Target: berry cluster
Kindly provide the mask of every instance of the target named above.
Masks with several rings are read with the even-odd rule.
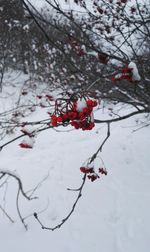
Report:
[[[32,147],[30,144],[26,143],[21,143],[18,145],[22,148],[27,148],[31,149]]]
[[[132,68],[124,67],[126,68],[122,68],[121,73],[116,75],[117,76],[113,76],[112,79],[114,81],[124,80],[125,79],[131,82],[133,81],[132,78]]]
[[[94,181],[99,178],[101,177],[95,172],[95,171],[93,167],[92,168],[88,167],[80,167],[80,171],[85,174],[89,174],[87,176],[87,178],[93,182]],[[107,175],[107,173],[106,169],[102,168],[99,168],[98,171],[99,173],[103,175],[103,174],[106,175]]]
[[[68,124],[72,125],[75,129],[90,130],[95,126],[93,118],[93,109],[96,105],[97,107],[97,102],[95,100],[87,99],[78,100],[73,102],[70,101],[69,104],[67,100],[66,110],[64,112],[64,103],[63,106],[63,110],[61,105],[59,108],[58,106],[56,112],[52,115],[51,116],[51,125],[55,127],[59,125],[60,123],[65,124],[67,123]]]

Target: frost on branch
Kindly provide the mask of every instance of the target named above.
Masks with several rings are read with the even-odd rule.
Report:
[[[29,136],[30,137],[34,137],[35,135],[35,128],[33,126],[29,125],[27,126],[22,127],[21,132],[24,133],[24,134]]]

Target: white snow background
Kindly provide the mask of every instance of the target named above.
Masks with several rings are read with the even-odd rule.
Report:
[[[16,209],[16,204],[17,182],[11,177],[5,186],[0,189],[0,203],[16,223],[12,224],[0,209],[0,252],[34,252],[48,251],[63,252],[97,252],[101,251],[106,252],[150,252],[150,157],[149,153],[150,145],[150,128],[147,127],[137,130],[142,125],[141,122],[145,120],[145,116],[141,115],[121,122],[112,124],[111,127],[111,135],[104,146],[102,153],[100,155],[104,161],[108,174],[93,182],[87,181],[78,204],[74,212],[70,218],[61,228],[54,231],[55,232],[42,230],[40,226],[32,216],[25,220],[28,225],[28,231],[26,231],[19,219]],[[82,182],[82,175],[80,171],[80,167],[97,149],[106,136],[107,129],[105,125],[101,124],[95,127],[92,131],[72,130],[72,128],[61,128],[62,132],[51,129],[42,132],[38,135],[33,149],[22,149],[18,146],[21,141],[21,139],[5,147],[0,153],[0,169],[4,169],[16,172],[23,182],[24,190],[27,191],[32,189],[43,179],[48,175],[48,177],[36,191],[34,194],[40,198],[29,202],[20,196],[20,210],[23,216],[27,216],[36,212],[44,210],[39,216],[45,225],[52,227],[60,223],[70,210],[76,198],[77,193],[68,191],[67,188],[78,188]],[[6,76],[4,80],[4,87],[3,92],[0,96],[0,108],[2,112],[14,107],[21,89],[26,77],[17,73],[13,73]],[[106,108],[94,112],[95,118],[112,118],[110,108],[117,111],[121,109],[123,113],[127,113],[129,108],[125,107],[108,104]],[[47,109],[38,108],[32,113],[21,120],[31,121],[48,118]],[[4,143],[20,134],[19,130],[6,137],[0,143]],[[25,103],[30,98],[34,99],[36,96],[29,92],[27,96],[23,98]],[[44,92],[43,90],[36,88],[35,95]]]
[[[145,252],[150,252],[150,157],[149,153],[150,145],[150,129],[148,126],[138,130],[143,124],[141,123],[146,120],[144,114],[121,122],[115,123],[111,125],[111,135],[104,147],[100,155],[104,161],[108,172],[108,176],[102,176],[100,179],[93,182],[87,181],[83,191],[82,196],[74,212],[69,220],[59,229],[53,232],[42,230],[40,226],[32,216],[26,219],[28,227],[28,231],[25,230],[18,216],[16,209],[16,203],[17,183],[13,178],[9,179],[7,184],[2,188],[0,188],[0,203],[16,223],[12,224],[0,209],[0,252],[34,252],[48,251],[61,252]],[[63,218],[68,214],[76,198],[77,193],[68,191],[67,188],[78,188],[82,182],[82,176],[80,168],[84,163],[97,149],[106,136],[107,130],[105,125],[99,124],[91,131],[72,130],[72,127],[57,129],[65,132],[58,132],[54,129],[50,129],[40,133],[37,137],[33,149],[21,149],[19,146],[21,139],[5,147],[0,153],[0,169],[9,170],[16,173],[23,181],[24,191],[32,190],[41,180],[46,179],[36,191],[34,195],[40,197],[36,200],[29,202],[20,196],[20,210],[23,216],[27,216],[36,212],[42,212],[39,216],[45,225],[52,227],[60,223]],[[19,98],[19,94],[23,87],[26,77],[17,73],[12,73],[4,78],[4,89],[2,94],[0,94],[0,113],[16,106],[16,102]],[[94,113],[95,118],[102,119],[106,117],[112,118],[111,109],[125,114],[131,109],[126,106],[123,110],[121,105],[115,106],[109,103],[104,110],[102,108]],[[37,108],[35,112],[30,114],[25,111],[25,118],[20,118],[20,120],[32,121],[47,118],[47,109],[41,109]],[[28,104],[32,98],[37,103],[36,94],[47,92],[43,89],[35,89],[35,95],[30,91],[22,102]],[[18,130],[3,139],[0,145],[15,137],[21,133]],[[62,8],[76,8],[71,0]],[[32,0],[40,9],[42,5],[42,1],[36,0]]]

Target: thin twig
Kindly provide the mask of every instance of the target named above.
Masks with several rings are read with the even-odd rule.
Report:
[[[19,206],[19,200],[20,188],[18,188],[18,190],[16,200],[16,206],[19,217],[24,226],[24,227],[27,231],[28,226],[27,228],[27,225],[24,220],[21,214]]]
[[[79,200],[82,195],[82,191],[85,184],[86,178],[86,173],[83,178],[83,181],[81,185],[79,191],[78,189],[78,194],[76,199],[71,209],[71,210],[65,218],[57,225],[53,227],[48,227],[43,225],[43,224],[39,218],[37,213],[35,211],[34,216],[35,218],[41,226],[43,230],[44,229],[48,230],[53,231],[60,228],[63,224],[64,225],[73,213]],[[71,189],[70,190],[71,192]]]
[[[0,208],[5,215],[10,221],[12,223],[16,222],[9,216],[11,215],[8,215],[8,214],[2,206],[0,204]]]
[[[30,191],[30,193],[29,197],[31,197],[35,192],[38,188],[40,188],[43,183],[43,182],[47,180],[49,176],[49,172],[36,186],[36,187],[26,192],[27,195]]]
[[[99,152],[101,152],[104,145],[107,140],[110,136],[110,123],[107,123],[107,135],[105,139],[104,139],[102,143],[98,149],[93,155],[90,160],[89,163],[90,164],[95,160]]]

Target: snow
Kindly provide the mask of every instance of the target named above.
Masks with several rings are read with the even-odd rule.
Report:
[[[62,9],[66,11],[70,10],[77,11],[82,11],[84,14],[85,12],[84,8],[81,7],[74,2],[74,0],[69,0],[67,1],[63,0],[59,0],[55,2],[57,3],[58,5],[59,3],[59,5]],[[51,8],[49,4],[44,0],[30,0],[29,3],[30,3],[38,9],[40,10],[42,8],[46,8],[50,10]],[[87,1],[87,5],[88,7],[91,6],[91,1],[85,0]],[[56,6],[56,5],[54,1],[48,1],[52,3],[52,5]]]
[[[20,142],[20,146],[22,146],[23,147],[24,145],[24,148],[33,148],[34,142],[34,138],[33,137],[25,136],[21,143]],[[26,146],[27,147],[25,147],[25,146]]]
[[[132,77],[133,81],[140,81],[141,79],[141,78],[138,71],[136,64],[134,62],[130,62],[128,66],[129,69],[132,69]]]
[[[35,129],[36,128],[30,125],[28,125],[23,127],[22,127],[21,131],[26,134],[28,135],[32,135],[33,132],[34,134]]]
[[[5,174],[5,173],[8,174],[13,177],[19,178],[18,174],[16,174],[16,172],[11,171],[8,169],[0,169],[0,173]]]
[[[77,104],[77,111],[79,112],[83,111],[83,109],[87,107],[86,100],[82,98],[83,99],[78,99]]]
[[[0,204],[8,213],[15,222],[13,225],[0,209],[0,221],[1,251],[6,252],[14,251],[17,252],[33,252],[50,251],[61,252],[92,251],[97,252],[101,251],[106,252],[149,252],[150,248],[150,220],[149,216],[150,204],[150,199],[149,195],[150,187],[150,157],[149,153],[150,143],[150,127],[145,127],[137,131],[141,126],[142,121],[146,120],[145,115],[141,115],[121,122],[115,123],[111,125],[111,135],[104,146],[99,158],[96,160],[96,164],[102,166],[101,157],[109,174],[93,182],[87,181],[78,204],[74,212],[68,221],[59,229],[53,232],[42,230],[32,215],[25,220],[28,225],[28,231],[25,230],[18,216],[16,209],[16,196],[18,185],[15,180],[10,178],[7,182],[4,187],[0,188]],[[17,145],[21,142],[21,138],[7,146],[0,152],[0,170],[8,170],[13,174],[17,174],[22,181],[25,192],[32,190],[39,184],[37,189],[34,194],[39,198],[30,202],[20,196],[20,211],[23,216],[27,216],[36,212],[42,211],[39,216],[43,223],[47,226],[54,226],[59,223],[67,214],[70,210],[76,198],[77,193],[69,191],[66,188],[78,188],[82,182],[82,174],[79,169],[93,154],[101,144],[107,133],[107,127],[103,124],[99,124],[91,131],[72,130],[72,127],[67,128],[59,127],[57,130],[51,129],[41,132],[37,137],[33,149],[22,149]],[[0,97],[0,104],[1,110],[12,107],[14,102],[18,99],[19,92],[15,90],[20,89],[19,85],[16,87],[5,86],[3,93]],[[122,108],[109,104],[106,109],[102,109],[94,111],[94,117],[102,119],[109,116],[108,108],[126,113],[130,110],[128,107]],[[37,108],[34,113],[29,114],[26,118],[19,120],[36,121],[40,118],[47,118],[47,108]],[[4,143],[20,134],[19,130],[6,137],[0,142]],[[3,99],[8,91],[9,88],[11,95],[10,99]],[[23,83],[24,77],[21,75],[17,80]],[[28,99],[28,97],[23,97],[23,99]]]
[[[96,1],[103,9],[109,11],[111,10],[112,14],[108,17],[105,15],[101,15],[101,27],[98,21],[90,30],[86,30],[87,34],[92,38],[93,36],[93,44],[105,53],[109,55],[110,53],[120,57],[120,51],[124,52],[125,59],[132,59],[135,52],[135,47],[139,57],[144,48],[145,43],[143,37],[144,27],[141,27],[138,33],[135,33],[135,29],[134,25],[135,19],[143,20],[138,12],[138,8],[141,8],[142,5],[144,10],[146,4],[147,6],[147,1],[135,0],[126,1],[126,3],[122,3],[122,7],[125,11],[125,17],[122,17],[124,21],[127,19],[131,19],[131,25],[130,29],[124,24],[125,22],[121,22],[122,18],[120,20],[120,17],[113,20],[112,16],[115,16],[118,11],[118,6],[121,1],[116,0],[111,3],[107,0],[108,1]],[[41,10],[47,12],[47,14],[52,13],[54,16],[59,14],[51,7],[51,3],[54,6],[58,5],[62,11],[66,12],[74,12],[74,17],[78,20],[84,18],[86,23],[86,17],[88,21],[90,16],[88,12],[95,16],[99,15],[96,5],[93,5],[94,1],[92,0],[86,0],[86,10],[82,5],[83,1],[77,1],[78,3],[77,5],[75,0],[65,0],[49,1],[50,5],[46,0],[30,0],[27,4],[31,3],[39,12]],[[98,58],[97,52],[91,51],[87,51],[85,45],[82,45],[81,49],[87,54]],[[135,69],[135,81],[139,81],[141,78],[137,71]],[[120,65],[121,62],[117,60],[111,59],[111,63],[115,64]],[[131,12],[132,7],[137,9],[137,12],[135,16]],[[144,14],[144,20],[149,19],[148,12]],[[123,34],[117,29],[118,24],[123,32]],[[111,27],[107,33],[105,25],[106,26]],[[99,28],[103,29],[103,34],[99,33]],[[130,32],[130,42],[128,36]],[[116,38],[112,41],[112,38]],[[114,25],[116,28],[113,28]],[[112,8],[108,6],[112,6]],[[63,23],[63,17],[62,20]]]

